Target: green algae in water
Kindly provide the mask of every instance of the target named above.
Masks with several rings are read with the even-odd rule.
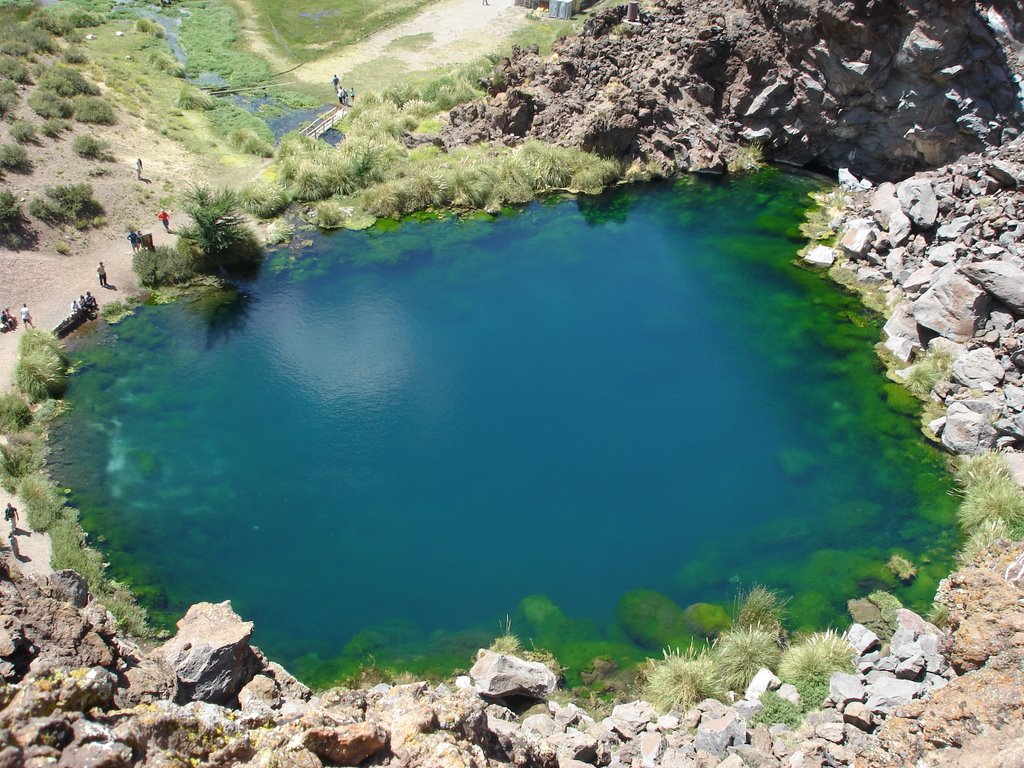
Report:
[[[72,411],[59,435],[55,476],[67,486],[116,577],[135,585],[156,615],[169,626],[192,601],[227,599],[257,627],[256,643],[307,681],[323,684],[372,667],[438,674],[466,668],[507,614],[524,644],[553,650],[577,685],[587,670],[639,662],[663,636],[657,616],[621,627],[615,608],[634,589],[658,593],[680,609],[699,603],[717,605],[716,628],[738,590],[760,582],[790,596],[791,629],[844,625],[846,600],[885,587],[913,608],[926,609],[956,541],[943,457],[921,439],[912,402],[893,390],[874,354],[880,320],[823,276],[794,265],[799,217],[813,182],[773,172],[729,182],[695,180],[567,201],[561,195],[490,222],[448,217],[317,237],[307,253],[282,257],[237,293],[148,308],[74,351],[85,364],[68,391]],[[884,565],[895,551],[919,565],[910,585],[894,584]]]

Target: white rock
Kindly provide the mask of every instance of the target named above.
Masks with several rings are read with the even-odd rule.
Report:
[[[772,670],[765,668],[761,668],[755,675],[747,687],[744,695],[747,700],[752,700],[759,699],[762,694],[767,690],[775,690],[779,688],[781,684],[781,680],[770,671]]]
[[[830,247],[822,245],[818,245],[810,249],[803,257],[806,262],[816,265],[816,266],[829,267],[835,262],[836,257],[836,253],[834,249]]]

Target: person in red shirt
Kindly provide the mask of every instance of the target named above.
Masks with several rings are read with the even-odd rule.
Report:
[[[157,217],[163,225],[165,229],[165,231],[170,232],[169,225],[169,214],[165,210],[161,210],[157,215]]]

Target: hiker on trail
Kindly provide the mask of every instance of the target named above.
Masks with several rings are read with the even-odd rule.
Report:
[[[347,92],[343,87],[339,87],[337,91],[339,105],[344,105],[346,100]]]
[[[157,215],[158,220],[163,224],[165,231],[170,232],[169,225],[169,215],[166,211],[162,209]]]
[[[334,74],[332,80],[333,86],[335,90],[336,92],[340,86],[340,80],[337,74]]]
[[[11,523],[12,534],[18,530],[18,519],[17,508],[15,508],[11,502],[8,502],[4,511],[4,519]]]
[[[97,270],[97,274],[100,286],[103,287],[108,287],[107,278],[105,268],[102,261],[98,265]]]
[[[349,102],[354,102],[356,94],[354,87],[349,89],[348,95],[349,99]]]
[[[141,159],[137,159],[135,163],[135,167],[137,179],[140,180],[142,179],[143,164]]]
[[[27,327],[33,325],[30,313],[27,304],[22,303],[24,304],[20,311],[23,325]]]
[[[130,231],[127,236],[127,238],[130,242],[132,249],[133,253],[138,252],[140,248],[140,239],[138,233],[134,231]]]

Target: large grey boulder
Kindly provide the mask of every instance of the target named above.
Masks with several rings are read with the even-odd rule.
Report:
[[[1012,263],[1000,260],[990,260],[981,262],[965,264],[962,269],[964,275],[1007,306],[1017,315],[1024,314],[1024,270]]]
[[[1003,380],[1005,372],[991,347],[983,346],[965,353],[955,360],[952,370],[952,380],[969,388],[992,391],[998,383]]]
[[[913,314],[917,323],[947,338],[960,342],[965,341],[973,336],[977,328],[981,327],[987,318],[990,301],[988,294],[955,271],[948,269],[935,277],[931,285],[913,304]]]
[[[178,702],[199,701],[221,704],[232,704],[240,690],[256,675],[258,660],[249,644],[253,627],[252,622],[245,622],[233,611],[229,600],[218,604],[200,603],[192,606],[178,624],[178,633],[155,652],[174,671],[178,684]]]
[[[639,700],[632,702],[615,706],[607,721],[610,727],[626,739],[631,739],[646,729],[647,725],[657,718],[657,713],[649,703]]]
[[[876,237],[877,231],[873,220],[866,219],[855,219],[847,223],[847,228],[839,242],[840,249],[849,257],[853,259],[862,259],[866,257]]]
[[[872,196],[870,205],[876,222],[887,232],[890,246],[897,247],[906,242],[911,232],[912,226],[909,217],[904,213],[900,202],[896,195],[896,187],[890,182],[885,182],[879,186]]]
[[[829,682],[829,697],[836,705],[841,711],[849,702],[863,702],[866,697],[863,681],[859,675],[837,672],[831,675]]]
[[[915,698],[921,696],[927,687],[921,684],[908,680],[897,679],[893,677],[883,676],[866,686],[868,697],[866,704],[867,709],[874,713],[880,712],[887,713],[896,708],[908,704]]]
[[[938,212],[938,201],[931,180],[924,178],[911,178],[899,183],[896,188],[896,194],[904,213],[908,216],[915,226],[921,229],[929,229],[934,226]]]
[[[867,653],[880,648],[880,641],[878,635],[860,623],[855,623],[849,628],[845,634],[847,641],[854,649],[858,656],[863,656]]]
[[[716,718],[705,714],[697,728],[696,739],[696,746],[698,750],[703,750],[719,757],[724,756],[728,747],[745,744],[746,738],[746,724],[733,709],[729,709]]]
[[[527,661],[519,658],[481,649],[478,653],[477,661],[470,670],[470,676],[473,681],[474,688],[480,695],[495,698],[501,698],[509,696],[523,696],[539,699],[545,698],[555,690],[557,683],[555,675],[543,663]]]
[[[978,454],[992,449],[995,445],[997,434],[987,411],[974,405],[979,401],[956,401],[948,409],[941,439],[944,446],[954,454]]]

